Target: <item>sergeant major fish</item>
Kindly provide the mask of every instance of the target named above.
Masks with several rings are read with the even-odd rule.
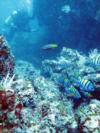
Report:
[[[78,82],[78,84],[80,88],[80,90],[89,92],[94,91],[94,84],[92,83],[93,82],[87,79],[80,79]]]
[[[91,61],[92,65],[97,66],[99,66],[100,68],[100,54],[91,59]]]

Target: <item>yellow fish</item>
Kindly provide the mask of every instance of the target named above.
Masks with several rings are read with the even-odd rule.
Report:
[[[43,50],[51,50],[57,48],[59,46],[55,43],[51,43],[53,44],[48,44],[43,46],[42,49]]]

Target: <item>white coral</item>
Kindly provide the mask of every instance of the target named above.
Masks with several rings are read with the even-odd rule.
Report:
[[[15,76],[14,74],[11,78],[9,74],[9,72],[6,77],[3,79],[2,80],[0,83],[0,89],[5,89],[6,91],[11,90],[12,90],[12,85],[15,84],[14,78]]]

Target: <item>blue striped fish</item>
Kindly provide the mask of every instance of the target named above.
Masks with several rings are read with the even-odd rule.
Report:
[[[91,59],[91,64],[94,66],[100,67],[100,54],[99,54],[95,56]]]
[[[79,86],[82,91],[86,91],[89,92],[94,91],[94,85],[90,80],[84,79],[80,79],[78,85],[79,83]]]

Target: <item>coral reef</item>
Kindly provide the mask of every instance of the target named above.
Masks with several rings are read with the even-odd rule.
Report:
[[[43,64],[42,70],[36,70],[32,64],[28,62],[19,60],[16,63],[14,74],[11,78],[9,72],[4,79],[4,76],[0,82],[0,95],[2,100],[0,102],[0,130],[3,130],[3,132],[22,133],[90,133],[88,132],[95,133],[100,133],[100,104],[99,97],[97,100],[95,96],[89,97],[96,91],[100,92],[100,80],[99,53],[97,50],[90,52],[88,56],[86,56],[76,50],[68,48],[63,48],[61,52],[58,57],[54,60],[44,60],[42,64]],[[81,101],[79,105],[75,107],[75,101]],[[82,97],[83,101],[81,102]]]
[[[28,79],[30,79],[31,81],[31,79],[36,77],[40,75],[40,71],[34,68],[36,67],[32,66],[34,65],[26,61],[22,60],[18,60],[15,62],[16,66],[15,69],[15,73],[19,78],[23,78],[27,80]]]
[[[0,99],[1,97],[0,104],[0,132],[12,132],[12,129],[15,128],[19,127],[20,125],[21,109],[22,111],[23,106],[21,102],[17,100],[16,101],[17,97],[16,93],[13,89],[13,85],[17,82],[13,81],[14,77],[14,75],[12,78],[8,76],[11,76],[8,74],[0,83]]]
[[[89,132],[98,133],[100,132],[100,101],[99,101],[95,99],[94,100],[90,100],[92,101],[88,104],[87,105],[83,104],[77,109],[76,113],[80,122],[79,125],[79,127],[82,128],[78,130],[82,130],[87,133]]]
[[[88,95],[86,93],[91,91],[99,90],[100,88],[100,53],[96,49],[90,53],[89,52],[89,56],[86,56],[81,53],[80,54],[77,50],[66,48],[64,47],[61,52],[59,56],[54,60],[48,60],[48,59],[43,61],[42,64],[43,64],[42,71],[42,75],[43,75],[48,78],[52,79],[54,81],[59,85],[64,87],[65,89],[67,86],[67,90],[69,88],[70,84],[72,85],[84,93],[84,95]],[[90,88],[89,86],[91,86],[91,90],[88,88]],[[88,84],[88,87],[87,85],[85,84]],[[95,89],[92,89],[93,88]]]
[[[4,37],[1,35],[0,38],[0,79],[1,79],[7,75],[7,73],[9,73],[11,77],[13,75],[14,67],[15,62],[14,64],[14,58],[11,52],[10,51],[10,50]]]
[[[35,105],[34,108],[27,108],[26,106],[22,112],[23,120],[24,121],[23,128],[27,126],[28,126],[28,129],[26,129],[26,133],[31,132],[56,132],[58,131],[63,132],[67,132],[68,128],[76,129],[77,127],[77,123],[74,116],[73,110],[73,106],[72,102],[68,100],[62,95],[62,98],[60,93],[57,87],[53,82],[48,80],[41,76],[42,77],[37,77],[34,81],[34,87],[35,85],[34,91],[34,95],[33,93],[29,94],[33,96],[33,100]],[[21,97],[23,97],[22,94]],[[20,129],[15,129],[18,130]],[[25,87],[26,89],[26,86]],[[28,89],[27,90],[28,92]],[[25,98],[25,95],[24,96]]]

